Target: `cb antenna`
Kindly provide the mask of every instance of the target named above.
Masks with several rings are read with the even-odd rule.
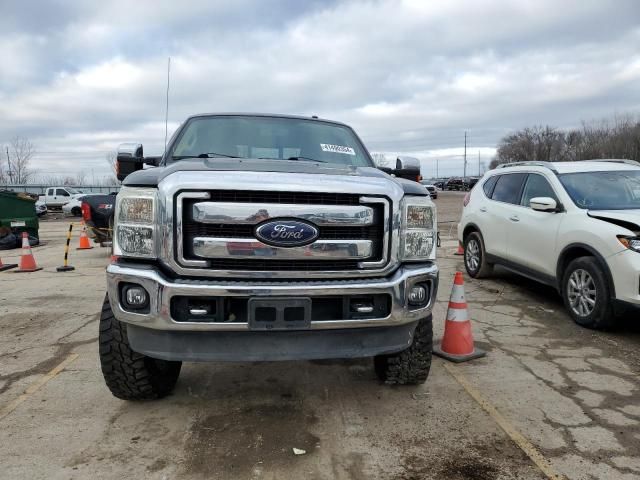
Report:
[[[167,141],[168,125],[169,96],[170,80],[170,62],[172,58],[168,57],[167,74],[167,82],[166,95],[165,118],[165,134],[164,149],[166,154]]]

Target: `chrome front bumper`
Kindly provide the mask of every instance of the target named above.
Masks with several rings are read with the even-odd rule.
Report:
[[[151,329],[177,331],[249,331],[248,323],[241,322],[219,322],[215,323],[187,322],[176,322],[171,317],[171,297],[176,296],[228,297],[310,297],[336,295],[356,295],[389,294],[392,300],[391,313],[384,318],[311,321],[310,330],[398,326],[414,322],[428,315],[435,301],[438,282],[438,266],[432,263],[412,266],[403,265],[388,277],[376,279],[310,281],[268,282],[253,281],[173,280],[167,278],[153,265],[132,265],[112,264],[107,267],[108,294],[114,315],[119,321]],[[119,283],[132,283],[142,285],[150,295],[149,313],[134,313],[123,309],[119,296]],[[427,306],[419,308],[410,308],[407,302],[408,287],[423,282],[431,285]]]

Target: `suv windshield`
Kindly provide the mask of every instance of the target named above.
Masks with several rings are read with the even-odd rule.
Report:
[[[190,120],[180,133],[171,153],[173,159],[200,157],[222,157],[312,161],[354,166],[373,166],[369,156],[352,130],[344,126],[321,121],[292,118],[249,116],[213,116],[211,117],[196,117]]]
[[[584,172],[559,175],[560,180],[574,203],[580,208],[594,210],[640,209],[640,170],[624,170],[619,171]]]

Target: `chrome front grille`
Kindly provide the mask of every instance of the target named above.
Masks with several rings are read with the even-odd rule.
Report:
[[[177,224],[176,261],[183,266],[223,272],[294,272],[301,276],[306,272],[352,272],[378,270],[388,265],[391,213],[390,201],[386,198],[339,193],[249,191],[216,190],[201,192],[179,192],[175,199]],[[255,227],[264,221],[277,218],[299,219],[309,222],[318,227],[319,236],[312,244],[299,247],[276,247],[267,245],[257,240],[254,234]]]

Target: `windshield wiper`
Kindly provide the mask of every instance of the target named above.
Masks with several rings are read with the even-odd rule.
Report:
[[[172,156],[172,159],[176,159],[195,158],[212,158],[211,156],[217,157],[234,158],[241,158],[238,156],[232,155],[214,152],[206,152],[208,153],[203,153],[196,155],[190,155]]]
[[[306,161],[316,162],[323,163],[328,163],[327,161],[308,157],[300,156],[292,156],[287,159],[287,160]]]

